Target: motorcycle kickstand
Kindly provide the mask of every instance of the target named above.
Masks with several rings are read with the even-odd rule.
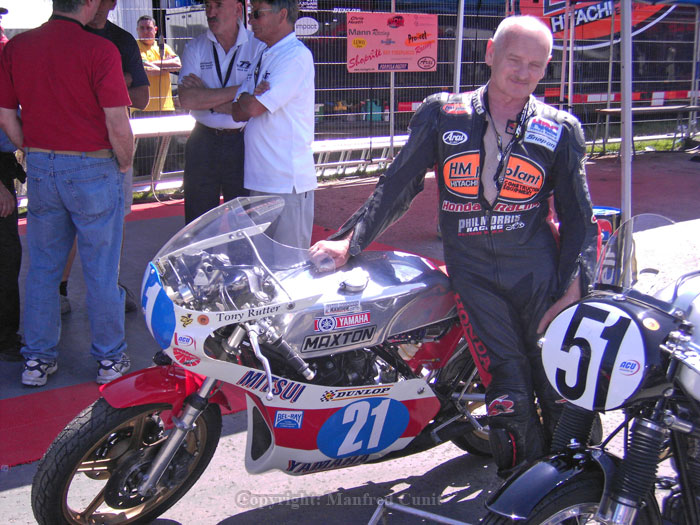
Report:
[[[155,492],[155,488],[189,432],[194,428],[194,423],[207,406],[207,400],[218,380],[208,377],[196,393],[187,400],[180,418],[172,417],[175,428],[157,454],[138,487],[137,492],[144,497],[148,497]]]

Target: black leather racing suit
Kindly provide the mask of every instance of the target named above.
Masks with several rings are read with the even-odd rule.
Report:
[[[356,255],[405,212],[415,195],[422,190],[425,172],[436,165],[440,204],[439,218],[448,273],[458,294],[461,319],[473,355],[486,388],[492,450],[501,474],[515,465],[542,454],[546,436],[550,437],[559,412],[556,394],[544,375],[536,334],[537,325],[545,312],[580,274],[583,292],[591,279],[596,256],[598,228],[592,212],[585,174],[583,133],[576,118],[530,98],[513,129],[514,136],[499,193],[492,206],[484,199],[479,166],[483,164],[483,138],[487,128],[484,86],[473,93],[432,95],[422,104],[410,122],[410,138],[366,202],[333,237],[337,238],[354,229],[349,254]],[[549,196],[553,195],[559,223],[559,247],[547,219]],[[533,392],[537,395],[543,413],[544,431],[535,411]]]

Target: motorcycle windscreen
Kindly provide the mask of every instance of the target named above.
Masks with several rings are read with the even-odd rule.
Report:
[[[226,239],[221,237],[222,234],[231,234],[242,231],[247,231],[252,236],[262,233],[271,224],[277,219],[284,206],[284,200],[278,197],[268,196],[258,197],[240,197],[227,202],[209,211],[187,225],[174,235],[157,253],[153,260],[158,260],[168,254],[172,254],[193,246],[213,246],[224,243]]]
[[[659,297],[662,291],[675,283],[678,276],[697,267],[697,249],[693,249],[694,243],[695,232],[660,215],[652,214],[641,214],[627,220],[616,230],[607,243],[595,271],[595,287],[599,289],[611,289],[625,294],[632,290],[647,295]]]
[[[298,276],[305,274],[313,281],[320,273],[333,270],[332,259],[311,257],[308,250],[282,245],[266,235],[265,230],[278,219],[284,205],[283,198],[263,196],[238,198],[217,207],[186,226],[171,238],[151,261],[160,276],[160,283],[175,306],[192,313],[245,311],[248,318],[251,308],[298,302],[319,294],[314,288]]]

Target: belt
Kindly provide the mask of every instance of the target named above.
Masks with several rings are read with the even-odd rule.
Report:
[[[197,121],[196,126],[208,132],[218,136],[238,134],[242,131],[242,128],[212,128],[198,122]]]
[[[26,153],[44,153],[57,155],[78,156],[83,156],[91,158],[111,158],[114,156],[112,149],[102,149],[94,151],[83,152],[75,151],[56,150],[42,149],[44,148],[26,147]]]

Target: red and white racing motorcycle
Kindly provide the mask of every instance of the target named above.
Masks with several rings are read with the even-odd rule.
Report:
[[[154,257],[143,279],[142,305],[150,332],[173,363],[136,371],[102,387],[102,397],[76,417],[55,440],[40,463],[32,488],[32,507],[38,523],[129,523],[150,521],[168,509],[190,489],[210,462],[220,437],[223,414],[246,408],[248,427],[245,467],[253,474],[277,469],[294,476],[388,459],[423,451],[450,439],[470,453],[489,454],[483,399],[474,363],[464,339],[448,278],[427,259],[399,252],[365,252],[337,271],[328,266],[329,260],[311,260],[307,251],[280,245],[263,234],[284,205],[278,197],[239,198],[211,211],[177,233]]]

